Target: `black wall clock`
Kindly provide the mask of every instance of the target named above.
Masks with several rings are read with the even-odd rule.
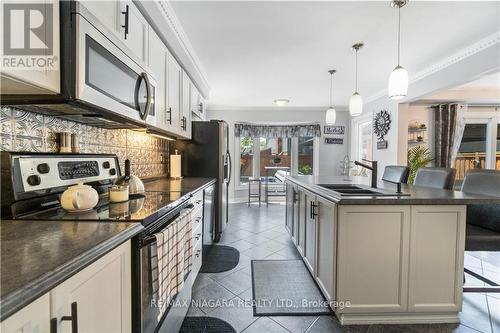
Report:
[[[380,141],[384,140],[384,137],[388,132],[390,128],[391,121],[391,117],[388,111],[384,110],[380,110],[374,117],[374,121],[373,128],[374,132],[377,136]]]

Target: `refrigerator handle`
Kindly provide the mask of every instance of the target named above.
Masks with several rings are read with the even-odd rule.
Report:
[[[232,173],[232,162],[231,155],[229,151],[227,151],[228,160],[229,164],[229,168],[228,181],[228,186],[231,181]]]

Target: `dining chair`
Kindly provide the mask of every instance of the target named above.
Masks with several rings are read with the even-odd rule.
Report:
[[[409,167],[405,166],[389,165],[385,167],[384,172],[382,178],[382,180],[394,183],[407,183],[409,174]]]
[[[472,204],[467,206],[465,251],[487,251],[496,252],[500,251],[500,204]],[[462,192],[467,193],[485,195],[496,197],[500,199],[500,171],[496,170],[476,169],[471,169],[466,174],[462,186]],[[464,272],[488,284],[486,287],[464,287],[464,292],[500,292],[500,282],[493,281],[465,267]]]
[[[456,172],[454,168],[423,167],[422,167],[417,170],[414,181],[414,186],[422,187],[426,187],[440,189],[445,189],[450,190],[453,188],[455,177]]]

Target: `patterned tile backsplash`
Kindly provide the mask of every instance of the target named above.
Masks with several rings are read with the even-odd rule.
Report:
[[[125,158],[131,160],[131,172],[141,178],[168,176],[169,145],[167,140],[152,136],[147,134],[126,129],[105,129],[74,122],[59,118],[16,109],[8,107],[2,107],[0,117],[0,127],[1,150],[9,151],[58,152],[57,132],[71,132],[79,135],[80,153],[112,153],[118,156],[123,171]]]

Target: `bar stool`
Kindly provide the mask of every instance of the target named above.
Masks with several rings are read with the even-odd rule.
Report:
[[[261,205],[261,199],[262,187],[262,183],[263,179],[260,177],[250,177],[248,180],[248,206],[250,206],[252,197],[253,198],[258,198],[259,208]],[[257,182],[258,184],[258,193],[252,193],[251,188],[252,183],[254,183]]]

